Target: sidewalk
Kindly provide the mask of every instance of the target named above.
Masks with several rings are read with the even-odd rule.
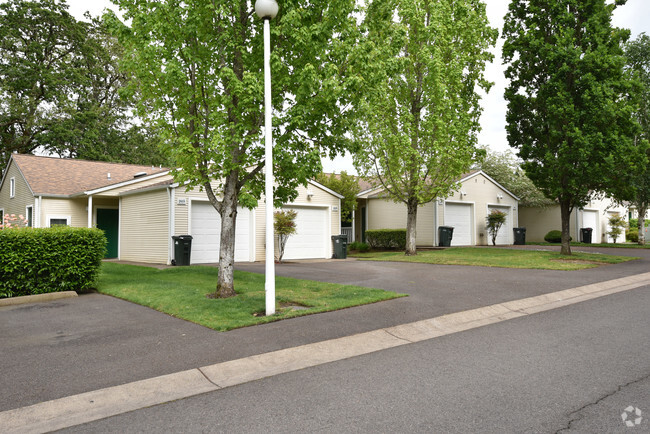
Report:
[[[650,285],[650,272],[583,286],[519,300],[497,304],[350,336],[285,349],[210,365],[166,375],[62,398],[0,413],[0,424],[6,432],[43,432],[60,429],[167,402],[209,392],[263,378],[417,342],[533,314],[632,289]]]

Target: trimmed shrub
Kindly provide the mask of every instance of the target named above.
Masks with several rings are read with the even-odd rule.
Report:
[[[553,230],[551,231],[550,231],[545,235],[544,240],[550,243],[560,243],[562,242],[561,238],[562,234],[561,231],[557,230]],[[572,237],[570,237],[570,241],[572,241]]]
[[[626,240],[630,242],[637,243],[639,238],[638,227],[633,227],[635,228],[630,228],[626,233]]]
[[[65,291],[83,291],[92,288],[101,266],[101,261],[105,254],[106,238],[100,229],[61,227],[33,229],[29,228],[2,230],[0,234],[0,297],[6,297]]]
[[[366,230],[366,238],[369,246],[373,249],[404,249],[406,245],[406,229],[380,229],[376,230]]]
[[[370,248],[368,244],[363,242],[353,242],[349,244],[348,245],[348,250],[351,251],[367,252]]]

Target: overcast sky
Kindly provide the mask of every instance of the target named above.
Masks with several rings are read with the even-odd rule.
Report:
[[[490,91],[483,99],[484,110],[481,119],[482,130],[479,134],[479,144],[488,145],[494,150],[501,151],[508,149],[505,127],[506,104],[503,96],[505,89],[504,69],[500,54],[503,42],[500,38],[494,50],[495,59],[486,69],[487,78],[495,84]],[[632,31],[632,38],[636,38],[641,33],[650,34],[650,0],[628,0],[626,4],[616,9],[614,17],[614,26],[628,28]],[[93,15],[100,15],[105,8],[117,9],[109,0],[67,0],[70,7],[70,12],[79,19],[83,18],[83,13],[87,10]],[[487,14],[492,25],[502,30],[503,18],[507,11],[509,0],[485,0],[487,7]],[[350,156],[335,159],[323,161],[324,171],[339,173],[344,170],[350,173],[355,173]]]

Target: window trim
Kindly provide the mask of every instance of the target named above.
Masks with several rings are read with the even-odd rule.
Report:
[[[48,228],[52,227],[51,224],[51,220],[56,219],[65,219],[67,223],[66,222],[67,227],[71,225],[71,216],[69,215],[47,215],[46,219],[47,225]]]
[[[16,194],[16,186],[15,177],[11,177],[10,180],[10,198],[14,198]]]
[[[34,211],[34,205],[27,205],[25,208],[25,218],[27,221],[27,227],[33,227]],[[31,209],[31,218],[29,218],[29,215],[28,210]]]

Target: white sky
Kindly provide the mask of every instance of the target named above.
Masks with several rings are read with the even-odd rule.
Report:
[[[482,105],[484,110],[481,120],[482,130],[479,134],[479,144],[488,145],[495,151],[503,151],[508,149],[505,127],[506,103],[503,97],[506,84],[504,76],[504,69],[500,55],[503,42],[500,38],[494,50],[495,60],[486,67],[486,75],[489,80],[495,83],[488,95],[484,97]],[[639,34],[644,32],[650,35],[650,0],[628,0],[625,5],[617,8],[614,15],[614,26],[628,28],[632,31],[632,38],[636,38]],[[77,19],[82,19],[83,13],[87,10],[93,15],[100,15],[105,8],[117,9],[109,0],[68,0],[70,11]],[[502,30],[503,18],[506,14],[509,2],[508,0],[484,0],[487,6],[487,14],[492,25]],[[350,156],[336,158],[334,161],[327,159],[323,160],[323,168],[325,172],[334,172],[339,173],[344,170],[350,173],[356,173]]]

